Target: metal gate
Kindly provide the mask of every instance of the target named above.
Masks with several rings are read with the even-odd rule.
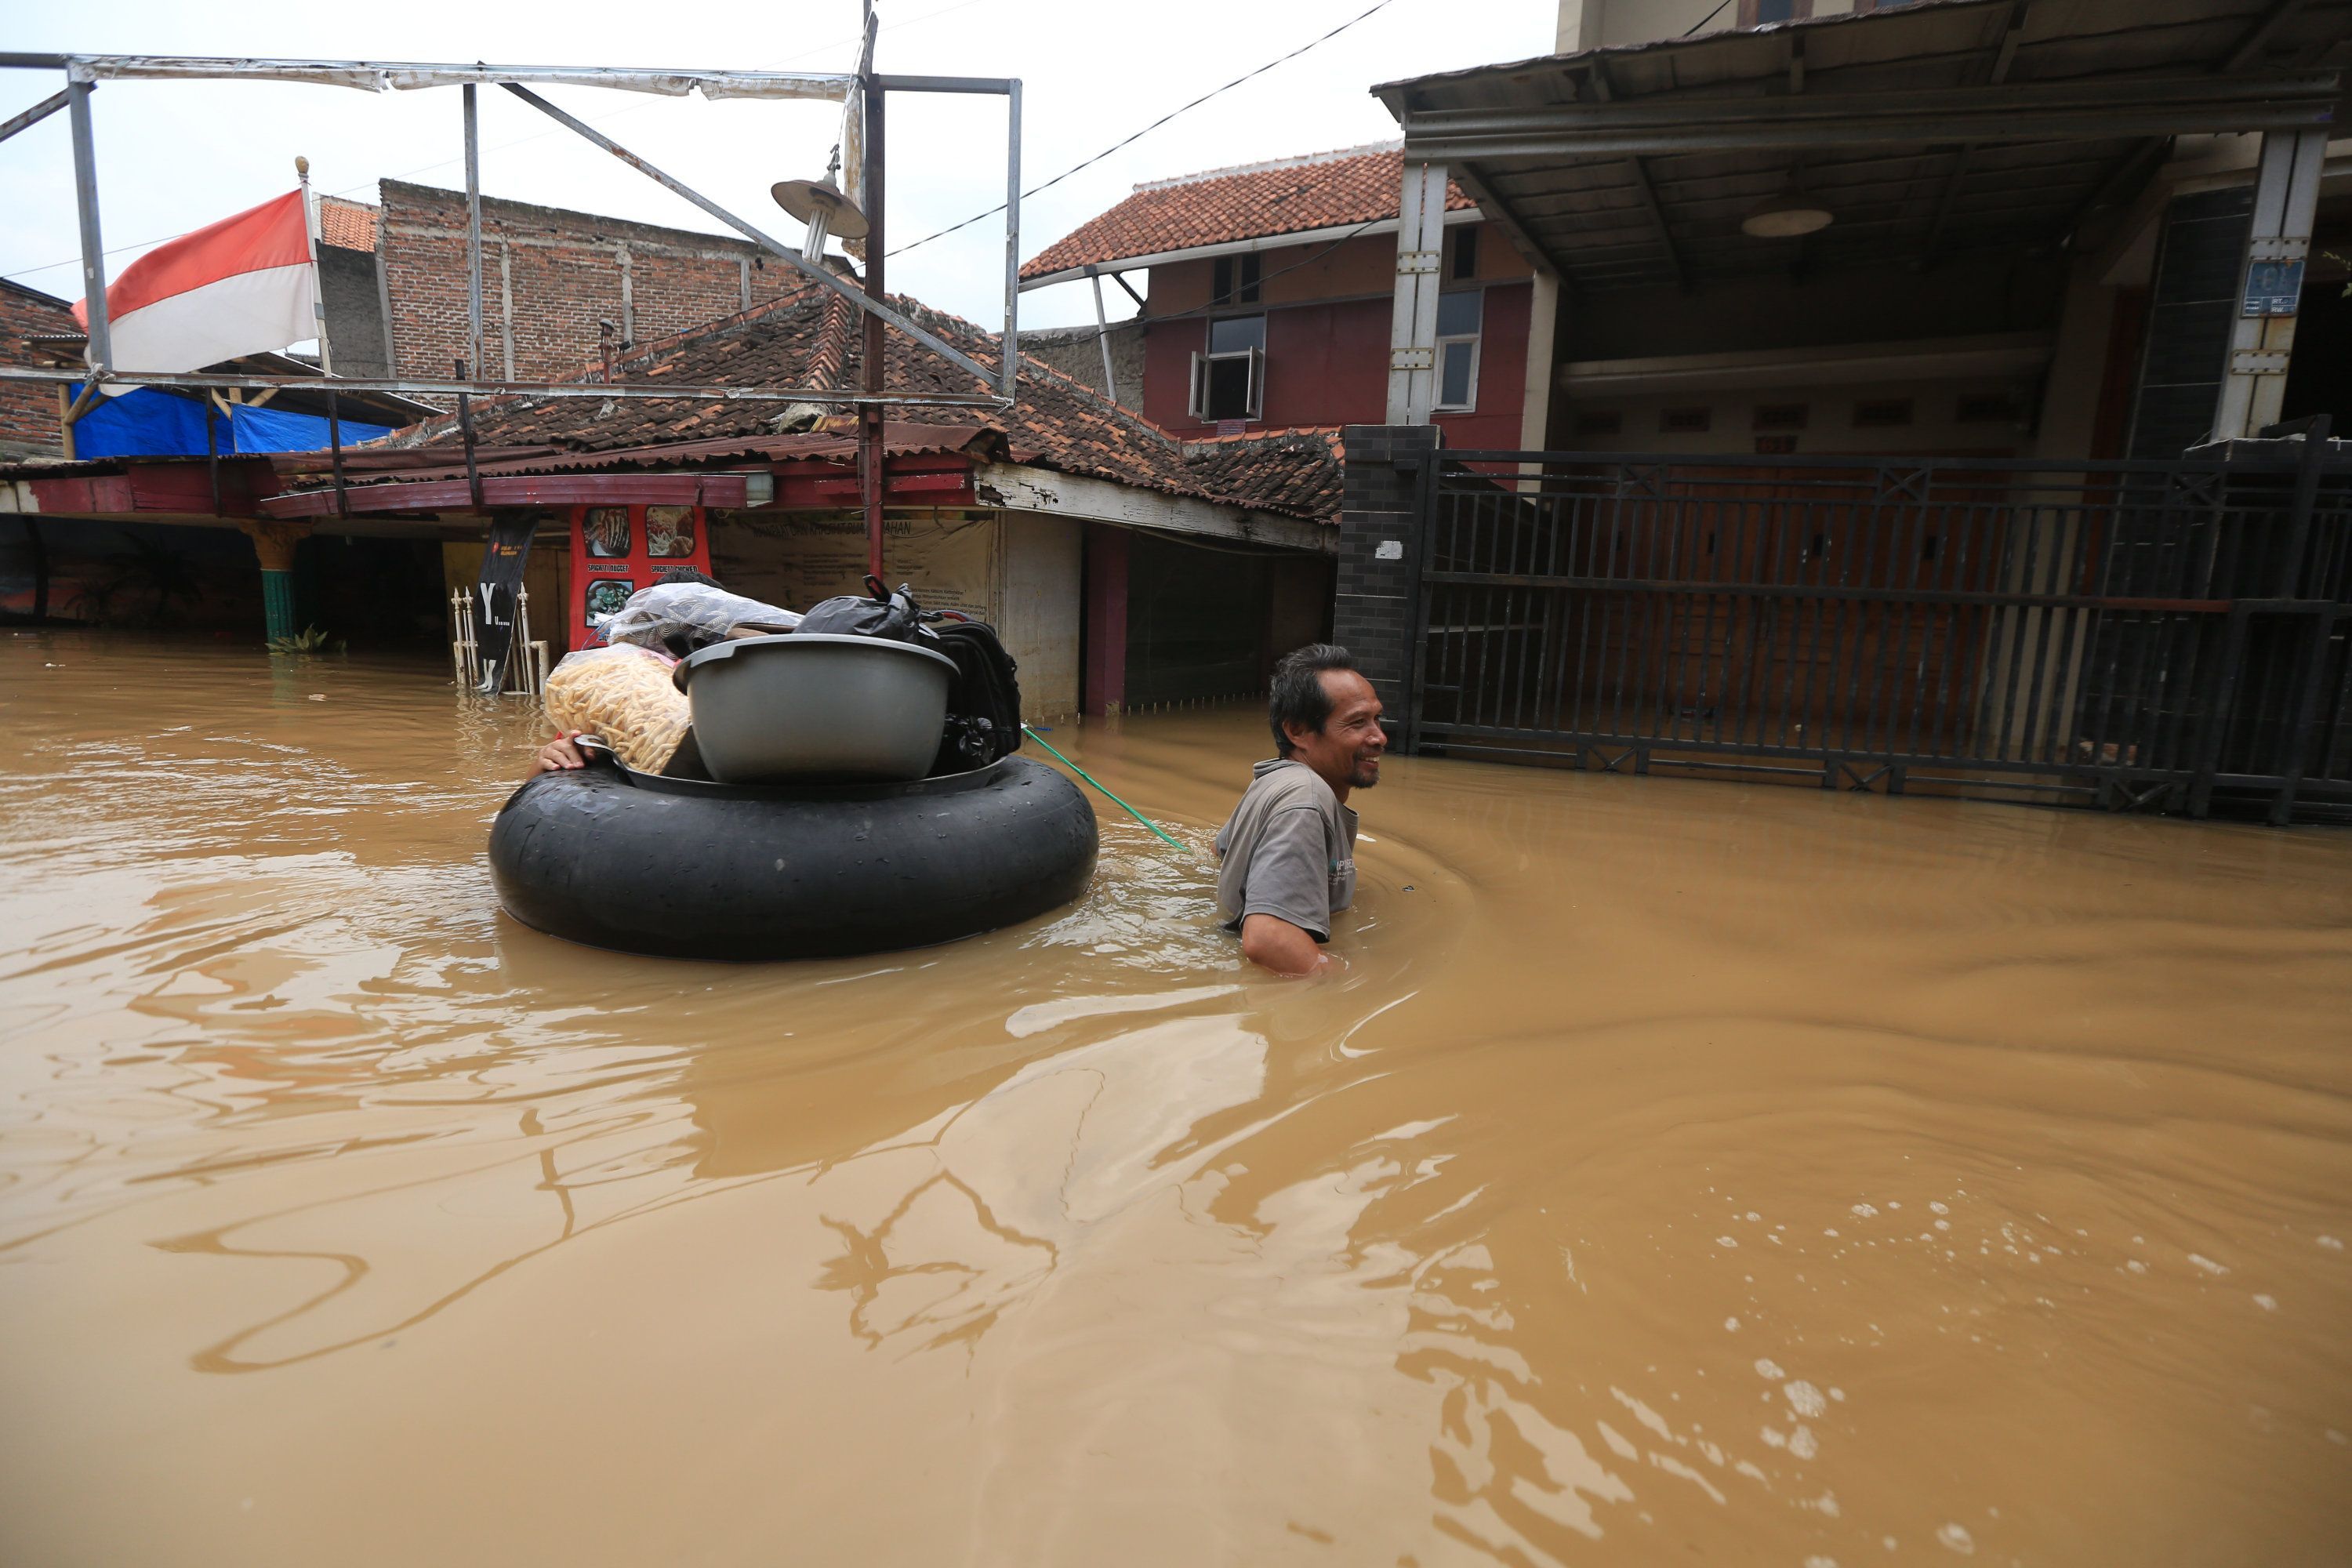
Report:
[[[2272,820],[2352,820],[2352,465],[2322,463],[2327,444],[2311,441],[2305,458],[2050,463],[2000,459],[1704,458],[1518,452],[1442,452],[1421,468],[1414,658],[1402,738],[1405,750],[1612,770],[1794,778],[1835,787],[1985,795],[2206,815],[2219,805],[2260,808]]]

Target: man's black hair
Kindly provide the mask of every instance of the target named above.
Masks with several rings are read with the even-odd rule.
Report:
[[[1287,758],[1296,749],[1285,731],[1287,724],[1320,732],[1335,707],[1320,679],[1327,670],[1357,670],[1357,663],[1348,649],[1333,645],[1318,643],[1304,646],[1285,656],[1276,667],[1271,684],[1268,716],[1278,756]]]
[[[666,568],[656,575],[656,586],[684,583],[691,583],[716,588],[721,587],[715,579],[697,568],[684,565]]]

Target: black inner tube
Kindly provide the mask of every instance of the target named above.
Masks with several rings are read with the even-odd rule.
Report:
[[[928,945],[1022,921],[1073,900],[1083,892],[1097,854],[1097,822],[1085,795],[1059,771],[1017,754],[969,773],[896,784],[730,785],[630,773],[607,755],[593,754],[589,767],[539,774],[516,790],[493,824],[489,850],[494,882],[507,910],[534,929],[601,947],[674,956],[749,960],[843,955]]]

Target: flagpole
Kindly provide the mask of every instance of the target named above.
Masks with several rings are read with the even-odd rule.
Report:
[[[303,202],[306,238],[313,278],[314,306],[321,373],[330,377],[333,374],[331,346],[327,329],[323,283],[320,264],[320,226],[319,204],[310,185],[307,155],[298,155],[295,160]]]

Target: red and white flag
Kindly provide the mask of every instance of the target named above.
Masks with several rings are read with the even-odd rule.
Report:
[[[303,192],[299,189],[156,247],[128,266],[107,289],[112,369],[137,372],[186,373],[246,353],[278,350],[319,336],[317,279],[310,244]],[[74,315],[88,326],[87,301],[75,303]]]

